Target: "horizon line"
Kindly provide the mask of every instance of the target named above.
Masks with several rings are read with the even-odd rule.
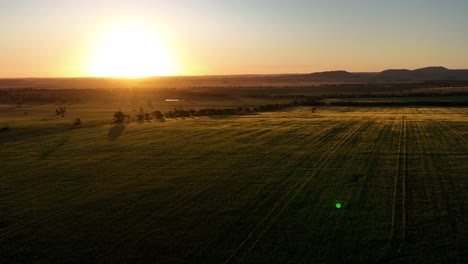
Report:
[[[409,70],[411,71],[420,69],[431,68],[444,68],[448,70],[468,70],[468,68],[462,68],[452,69],[442,66],[427,66],[423,67],[411,69],[407,68],[390,68],[379,71],[349,71],[341,69],[310,72],[304,72],[266,73],[249,73],[241,74],[243,73],[227,74],[211,74],[189,75],[156,75],[152,76],[132,77],[105,76],[56,76],[40,77],[36,76],[20,77],[0,77],[1,80],[10,79],[107,79],[130,80],[142,79],[159,78],[176,78],[199,77],[224,77],[247,76],[269,76],[290,75],[294,75],[313,74],[317,73],[338,72],[343,72],[366,74],[380,73],[384,71],[391,70]]]

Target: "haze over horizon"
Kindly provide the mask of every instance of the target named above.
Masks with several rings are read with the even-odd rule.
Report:
[[[132,77],[160,75],[221,75],[254,74],[305,73],[339,70],[354,72],[377,72],[388,69],[414,69],[430,66],[441,66],[451,69],[468,69],[468,34],[462,34],[468,22],[465,12],[468,8],[468,2],[459,0],[448,1],[424,0],[401,1],[372,1],[368,0],[350,1],[337,0],[325,1],[251,1],[247,3],[235,3],[227,1],[151,1],[147,0],[127,1],[52,1],[20,0],[0,3],[0,33],[2,37],[0,44],[0,78],[25,77],[88,77],[99,76]]]

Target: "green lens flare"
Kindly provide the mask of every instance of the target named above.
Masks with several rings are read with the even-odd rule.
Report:
[[[341,206],[341,203],[336,203],[336,207],[337,209],[341,208],[342,204]]]

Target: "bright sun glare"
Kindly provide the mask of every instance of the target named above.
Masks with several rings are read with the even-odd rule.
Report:
[[[151,30],[143,25],[131,24],[127,24],[113,27],[109,30],[107,30],[99,36],[91,54],[88,67],[89,73],[94,76],[105,77],[120,77],[133,78],[151,76],[161,76],[174,74],[175,68],[169,48],[165,46],[162,40]]]

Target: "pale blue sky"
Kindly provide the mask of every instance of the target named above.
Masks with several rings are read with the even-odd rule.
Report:
[[[142,19],[166,38],[177,58],[178,75],[207,74],[274,73],[307,72],[338,69],[354,71],[378,71],[388,68],[414,68],[432,65],[440,65],[452,68],[468,68],[468,1],[456,0],[439,1],[433,0],[394,0],[390,1],[372,0],[248,1],[104,1],[14,0],[0,0],[0,77],[45,76],[81,76],[86,52],[98,29],[107,23],[129,18]]]

